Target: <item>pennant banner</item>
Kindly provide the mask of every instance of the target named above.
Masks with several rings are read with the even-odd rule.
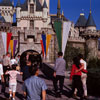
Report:
[[[44,50],[44,51],[46,55],[46,35],[44,34],[42,34],[42,38]]]
[[[46,57],[47,55],[49,46],[51,39],[51,34],[47,34],[46,39]]]
[[[40,40],[42,51],[42,52],[44,58],[44,49],[43,42],[44,41]]]
[[[17,40],[12,41],[14,42],[13,49],[13,57],[15,54],[17,42]]]
[[[5,32],[1,32],[3,41],[5,54],[6,54],[6,50],[7,40],[7,33]]]
[[[62,22],[59,21],[55,21],[54,23],[54,27],[57,37],[58,44],[59,48],[59,51],[62,51]]]
[[[8,52],[10,42],[12,34],[13,33],[7,33],[7,50],[6,51]]]
[[[13,40],[10,40],[10,42],[11,54],[13,57]]]
[[[62,49],[63,55],[65,52],[67,42],[70,29],[71,25],[71,22],[63,22],[63,27],[62,40]]]

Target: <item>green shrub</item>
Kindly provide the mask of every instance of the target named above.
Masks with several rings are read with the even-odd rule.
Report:
[[[88,65],[87,68],[89,69],[94,68],[92,69],[98,68],[96,69],[100,68],[100,59],[96,58],[93,58],[88,61]]]
[[[68,66],[72,64],[72,59],[80,53],[82,53],[82,49],[73,47],[71,46],[66,46],[66,48],[64,58],[66,60],[67,68],[71,66]]]

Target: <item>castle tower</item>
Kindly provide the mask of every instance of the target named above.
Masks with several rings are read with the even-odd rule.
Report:
[[[8,22],[12,23],[13,21],[14,7],[14,6],[10,0],[2,0],[0,3],[0,9],[1,11],[0,12],[4,18],[6,22]]]
[[[48,6],[47,8],[46,0],[44,0],[43,9],[43,18],[44,20],[47,19],[48,15]]]
[[[93,19],[91,12],[91,0],[90,1],[90,11],[88,19],[86,25],[86,29],[84,33],[85,34],[82,34],[86,41],[86,45],[89,51],[88,59],[89,58],[93,58],[98,57],[98,38],[100,37],[100,33],[96,30],[96,25]]]
[[[16,14],[17,22],[21,17],[21,12],[20,14],[21,10],[20,0],[18,0],[16,8]]]
[[[49,4],[50,6],[50,0],[44,0],[39,0],[42,6],[44,3],[44,1],[46,2],[48,9],[48,13],[50,9],[50,8]]]

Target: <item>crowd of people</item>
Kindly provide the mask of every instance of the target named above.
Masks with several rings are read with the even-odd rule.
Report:
[[[27,59],[26,64],[21,70],[20,67],[17,66],[20,66],[20,56],[19,54],[16,58],[16,60],[13,56],[10,60],[10,53],[5,54],[7,55],[3,55],[3,57],[1,61],[0,62],[0,82],[2,83],[2,87],[1,92],[4,93],[5,93],[6,86],[8,83],[9,81],[9,99],[11,100],[15,100],[15,96],[17,84],[17,74],[19,74],[23,76],[22,81],[23,79],[23,84],[22,88],[23,92],[24,95],[27,100],[46,100],[46,94],[47,86],[44,80],[38,77],[39,73],[39,65],[35,63],[32,63],[30,59]],[[87,99],[87,85],[86,87],[87,72],[86,68],[87,66],[86,62],[83,58],[83,56],[84,55],[80,54],[78,56],[73,58],[73,63],[71,72],[70,76],[70,80],[72,80],[72,87],[71,96],[77,97],[77,95],[80,96],[80,100]],[[63,93],[63,88],[65,76],[66,66],[66,62],[63,57],[63,53],[62,52],[58,52],[58,57],[55,62],[53,78],[53,84],[55,93],[55,97],[61,97],[61,96]],[[58,83],[59,81],[59,85],[58,87]]]

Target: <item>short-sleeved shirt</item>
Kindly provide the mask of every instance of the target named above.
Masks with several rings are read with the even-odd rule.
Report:
[[[0,66],[0,81],[1,79],[1,75],[3,75],[3,67],[1,63]]]
[[[25,81],[23,87],[23,91],[27,93],[27,100],[41,100],[41,97],[42,91],[47,89],[47,87],[44,81],[45,80],[43,80],[40,78],[36,76],[32,76],[26,80]]]
[[[11,59],[11,65],[16,64],[17,64],[17,63],[16,59]]]
[[[17,83],[16,78],[17,78],[17,74],[19,74],[21,73],[15,70],[10,70],[12,71],[8,71],[5,73],[10,75],[10,78],[9,83]]]
[[[80,61],[80,63],[83,63],[84,65],[84,69],[86,70],[87,69],[86,60],[85,62],[82,58]]]

